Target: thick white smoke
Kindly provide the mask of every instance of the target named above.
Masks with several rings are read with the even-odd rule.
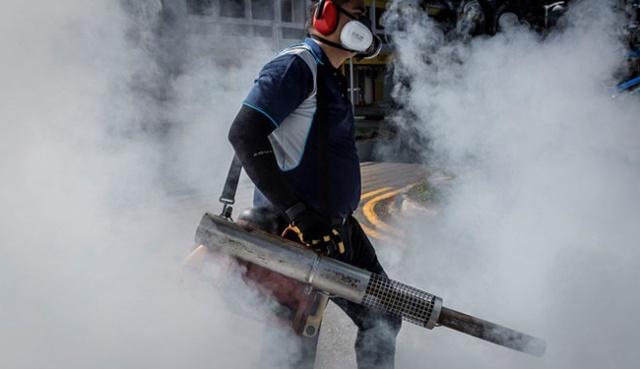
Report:
[[[249,59],[238,57],[231,67],[216,64],[215,34],[204,32],[193,38],[185,29],[179,8],[174,18],[159,19],[160,1],[92,1],[64,0],[51,3],[14,1],[4,2],[0,14],[0,116],[2,131],[0,138],[0,205],[0,369],[113,368],[171,368],[254,367],[258,358],[262,325],[231,314],[215,287],[221,270],[209,270],[207,281],[186,286],[180,284],[180,263],[191,249],[196,225],[204,210],[217,208],[216,200],[232,153],[225,134],[260,65],[272,52],[258,47]],[[239,296],[238,301],[255,305],[251,296]],[[224,57],[231,58],[234,51],[226,49]]]
[[[2,131],[0,142],[0,369],[265,367],[257,362],[262,326],[228,313],[214,282],[225,272],[212,267],[205,282],[180,286],[179,264],[189,248],[201,211],[214,205],[230,155],[225,132],[260,64],[272,53],[263,51],[232,59],[243,63],[222,67],[209,57],[217,35],[199,32],[201,38],[191,38],[179,20],[158,36],[158,1],[96,1],[62,0],[51,4],[5,1],[0,14],[0,115]],[[475,39],[469,46],[445,45],[433,23],[419,12],[389,13],[389,28],[401,20],[410,28],[395,33],[401,74],[412,86],[404,102],[431,143],[429,159],[442,166],[456,169],[456,180],[436,218],[409,220],[412,238],[392,276],[444,296],[446,305],[549,339],[549,352],[544,359],[532,359],[441,328],[430,333],[406,323],[398,339],[398,368],[425,366],[464,368],[540,367],[557,368],[633,368],[640,358],[635,346],[640,339],[636,312],[640,307],[636,284],[640,276],[637,184],[640,179],[638,103],[627,98],[609,99],[606,89],[624,54],[614,32],[617,18],[605,1],[585,1],[570,12],[568,28],[542,41],[522,28],[488,39]],[[330,335],[321,336],[321,346],[344,350],[321,353],[321,367],[353,367],[351,340],[327,323]],[[239,296],[240,301],[251,301],[251,296]]]
[[[624,47],[617,34],[622,20],[612,7],[613,1],[574,1],[564,27],[543,39],[526,29],[516,27],[491,38],[477,38],[467,45],[445,43],[435,24],[405,1],[395,1],[386,17],[398,50],[396,71],[400,77],[396,96],[404,102],[405,117],[416,117],[402,123],[415,127],[428,139],[427,161],[456,174],[436,217],[403,218],[411,230],[410,242],[395,276],[443,296],[446,305],[547,339],[549,347],[544,359],[532,358],[441,328],[429,333],[405,323],[399,339],[398,367],[416,367],[418,362],[433,367],[468,368],[635,368],[640,360],[637,344],[640,340],[639,298],[636,285],[640,277],[638,186],[640,179],[640,106],[637,99],[623,96],[612,100],[608,88],[615,83],[614,74],[624,61]]]

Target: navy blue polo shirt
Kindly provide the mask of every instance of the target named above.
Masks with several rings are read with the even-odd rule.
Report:
[[[263,67],[243,104],[264,114],[276,129],[269,136],[279,167],[301,199],[311,208],[330,217],[346,217],[356,209],[360,200],[361,183],[359,162],[355,142],[355,131],[352,107],[347,91],[347,82],[338,69],[334,68],[321,48],[314,40],[307,38],[303,44],[286,49]],[[254,198],[255,206],[268,206],[269,202],[257,189]],[[321,188],[328,186],[328,190]]]

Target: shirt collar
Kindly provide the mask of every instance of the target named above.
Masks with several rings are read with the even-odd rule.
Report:
[[[304,43],[309,46],[314,56],[319,63],[319,64],[333,68],[333,67],[330,61],[322,48],[316,41],[311,38],[305,38]]]

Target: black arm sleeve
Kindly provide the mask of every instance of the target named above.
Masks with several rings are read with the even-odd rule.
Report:
[[[268,139],[269,135],[275,128],[272,122],[263,114],[253,109],[243,105],[233,122],[229,132],[229,139],[244,169],[252,181],[274,206],[276,211],[284,211],[300,201],[294,190],[284,176],[277,163],[271,144]]]

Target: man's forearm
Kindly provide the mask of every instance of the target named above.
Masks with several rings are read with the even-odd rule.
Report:
[[[297,203],[299,199],[296,193],[284,176],[278,165],[270,143],[268,137],[275,128],[272,122],[263,114],[253,109],[243,105],[232,124],[229,134],[229,139],[245,171],[254,183],[273,205],[277,211],[283,211]]]

